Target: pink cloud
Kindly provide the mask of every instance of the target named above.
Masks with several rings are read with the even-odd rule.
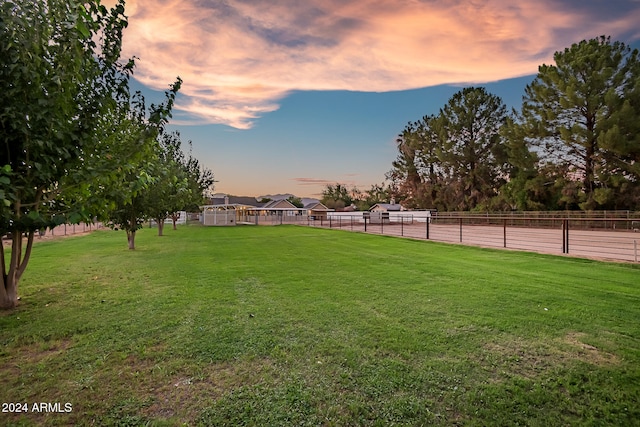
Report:
[[[534,1],[516,2],[501,0],[439,2],[382,0],[313,0],[294,2],[281,0],[244,2],[236,0],[226,2],[182,0],[128,0],[127,7],[130,24],[125,34],[125,55],[140,57],[135,76],[141,83],[162,90],[179,75],[185,81],[181,90],[181,103],[175,107],[201,123],[220,123],[242,129],[251,127],[257,118],[278,108],[278,101],[294,90],[329,90],[382,91],[401,90],[435,85],[480,83],[533,74],[542,62],[550,63],[554,52],[582,39],[606,34],[639,36],[640,4],[629,2],[627,10],[607,15],[595,9],[597,3],[577,2],[572,11],[566,9],[570,2]]]

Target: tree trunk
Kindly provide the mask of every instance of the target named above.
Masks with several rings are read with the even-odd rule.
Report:
[[[0,286],[0,309],[11,309],[17,305],[17,284],[15,278],[6,273],[6,267],[4,253],[4,245],[0,254],[2,262],[2,286]]]
[[[174,215],[176,214],[172,215],[173,230],[177,230],[177,220],[179,219],[179,215]]]
[[[0,257],[2,273],[2,283],[0,287],[0,309],[11,309],[18,305],[18,295],[17,290],[20,279],[25,270],[29,260],[32,248],[34,235],[33,231],[29,232],[27,238],[27,244],[24,255],[22,252],[22,233],[14,231],[12,234],[12,239],[11,256],[8,271],[5,261],[4,246],[0,252]]]
[[[163,231],[165,218],[156,218],[156,220],[158,228],[158,236],[163,236]]]
[[[128,244],[128,248],[131,250],[134,250],[135,248],[135,235],[136,231],[135,230],[133,231],[127,231]]]

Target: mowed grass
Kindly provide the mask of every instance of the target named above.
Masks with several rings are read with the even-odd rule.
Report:
[[[335,425],[626,425],[640,424],[640,270],[638,266],[469,247],[295,226],[208,228],[188,225],[158,238],[154,229],[139,232],[136,251],[128,251],[123,233],[103,230],[86,236],[36,243],[31,263],[21,283],[21,306],[0,316],[0,402],[9,403],[59,402],[73,405],[70,413],[0,414],[1,425]]]

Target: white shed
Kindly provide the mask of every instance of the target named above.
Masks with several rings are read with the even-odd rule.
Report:
[[[201,216],[201,223],[206,226],[232,226],[236,225],[236,209],[234,205],[208,205],[202,207],[203,210]]]

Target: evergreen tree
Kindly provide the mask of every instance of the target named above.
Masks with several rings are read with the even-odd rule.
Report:
[[[521,127],[531,147],[539,152],[542,164],[555,164],[567,170],[565,195],[572,193],[572,188],[577,188],[576,200],[581,209],[612,208],[636,208],[640,174],[638,170],[640,106],[638,100],[640,72],[637,50],[632,50],[622,42],[611,42],[609,37],[602,37],[586,41],[582,41],[554,55],[555,65],[541,65],[536,79],[527,86],[523,102]]]
[[[438,157],[446,169],[451,169],[451,181],[449,185],[456,189],[455,199],[448,207],[459,210],[468,210],[480,207],[486,208],[491,198],[495,196],[497,190],[504,182],[507,159],[507,153],[500,134],[500,129],[507,119],[506,107],[500,98],[487,92],[484,88],[469,87],[453,95],[441,111],[434,123],[440,142]]]

